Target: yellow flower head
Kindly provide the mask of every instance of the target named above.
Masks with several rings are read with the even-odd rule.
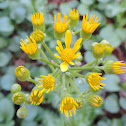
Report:
[[[86,99],[87,104],[94,107],[98,107],[102,105],[103,104],[103,100],[97,95],[93,94],[89,94]]]
[[[104,54],[105,47],[102,43],[98,43],[96,44],[95,45],[93,51],[93,56],[96,58],[102,58]]]
[[[32,23],[34,26],[38,26],[44,24],[44,18],[42,13],[40,11],[40,15],[37,11],[36,13],[34,13],[31,15]]]
[[[18,80],[22,81],[26,81],[30,76],[30,71],[26,68],[23,66],[18,66],[15,70],[15,74],[18,79]]]
[[[126,65],[125,63],[122,63],[125,61],[116,61],[118,62],[113,62],[112,65],[112,69],[113,73],[117,74],[121,74],[126,72],[126,67],[121,67],[125,65]]]
[[[88,13],[85,15],[87,16],[83,16],[82,27],[82,29],[84,32],[92,34],[100,24],[100,22],[99,24],[96,16],[96,19],[94,14],[93,17],[91,14],[91,16],[88,23],[87,19],[88,21]],[[93,19],[95,18],[95,20]]]
[[[46,89],[49,90],[45,93],[49,93],[51,89],[52,90],[53,90],[55,83],[55,79],[50,75],[46,76],[40,76],[45,78],[41,79],[42,78],[36,79],[42,81],[42,85],[38,86],[40,89],[40,87],[44,87],[42,91],[43,93]]]
[[[75,53],[79,50],[82,39],[83,38],[78,39],[74,45],[73,49],[70,48],[71,41],[72,39],[72,35],[70,31],[71,30],[67,30],[65,36],[65,43],[66,47],[64,50],[60,40],[57,40],[58,47],[57,45],[56,48],[56,49],[60,55],[61,56],[59,56],[55,54],[56,57],[63,60],[64,61],[60,66],[62,72],[64,72],[68,70],[68,63],[72,65],[74,65],[73,61],[72,63],[71,61],[76,58],[81,54],[80,52],[76,54]]]
[[[29,39],[28,35],[27,37],[29,44],[26,44],[24,40],[23,42],[23,39],[21,39],[22,43],[20,41],[21,47],[20,48],[26,53],[30,55],[32,55],[36,53],[37,49],[37,45],[35,40],[31,37]]]
[[[104,44],[105,48],[104,52],[104,56],[108,56],[111,55],[111,54],[113,50],[112,44],[111,46],[109,43],[105,43],[107,44]]]
[[[79,15],[78,10],[74,9],[72,9],[69,14],[69,18],[73,20],[75,20],[79,19]]]
[[[18,92],[14,94],[12,99],[13,103],[18,105],[22,104],[25,100],[25,96],[22,92]]]
[[[62,103],[61,101],[60,110],[62,114],[64,109],[64,113],[67,118],[68,118],[68,110],[70,115],[72,118],[71,108],[73,110],[74,114],[76,114],[75,109],[76,111],[76,105],[78,108],[78,105],[74,100],[72,97],[65,97],[64,99],[63,97]]]
[[[105,80],[105,78],[103,78],[99,75],[102,75],[102,73],[92,73],[88,75],[88,82],[91,87],[95,90],[99,90],[99,88],[102,88],[103,90],[103,87],[101,87],[106,85],[102,83],[101,84],[100,80]]]
[[[38,105],[42,103],[44,96],[42,91],[38,89],[36,89],[32,91],[30,97],[31,104]]]
[[[43,41],[44,36],[42,31],[40,30],[35,29],[37,30],[35,31],[30,35],[36,42],[37,43],[41,43],[42,39]]]
[[[67,16],[65,14],[63,20],[64,21],[60,22],[61,16],[60,12],[59,14],[58,12],[57,21],[56,19],[56,15],[54,15],[54,28],[56,32],[61,33],[65,32],[65,31],[67,28],[69,24],[70,20],[67,22]]]

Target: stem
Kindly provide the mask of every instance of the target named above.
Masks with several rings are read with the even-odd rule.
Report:
[[[37,10],[35,6],[35,0],[31,0],[33,8],[34,8],[34,12],[37,12]]]
[[[66,91],[65,79],[65,73],[63,73],[62,76],[62,82],[64,89],[65,93],[67,90]]]
[[[47,57],[41,48],[40,51],[42,55],[45,59],[45,60],[49,62],[48,58]],[[52,71],[53,72],[55,70],[53,66],[49,64],[48,65]]]
[[[66,118],[65,116],[64,122],[64,126],[71,126],[70,122],[70,118]]]
[[[82,67],[86,66],[90,66],[94,64],[97,60],[96,59],[92,61],[91,62],[86,64],[87,65],[82,66]]]
[[[80,70],[78,71],[86,70],[90,70],[94,68],[96,66],[85,66],[81,67],[72,67],[68,69],[71,70]]]
[[[25,101],[22,107],[23,108],[25,108],[26,103]]]
[[[84,95],[90,92],[89,90],[85,91],[81,94]]]
[[[52,89],[55,90],[62,86],[62,84],[60,84],[56,86]]]
[[[78,34],[81,30],[82,29],[79,30],[72,33],[73,35]]]
[[[55,64],[48,61],[41,58],[38,59],[46,63],[54,66],[54,67],[61,68],[59,66]]]
[[[46,43],[44,42],[42,43],[44,47],[48,52],[51,56],[54,61],[59,65],[60,63],[59,62],[52,52],[48,47]]]
[[[69,78],[67,78],[67,79],[74,90],[80,95],[81,93],[77,87],[76,86],[74,82]]]
[[[29,81],[35,84],[40,84],[38,83],[40,82],[36,81],[30,77],[29,77],[28,81]]]
[[[68,71],[72,74],[70,75],[80,77],[84,78],[85,76],[76,72],[69,70]]]

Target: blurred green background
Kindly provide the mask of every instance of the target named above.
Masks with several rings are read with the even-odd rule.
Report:
[[[40,74],[47,75],[50,71],[47,65],[39,61],[34,61],[29,59],[25,53],[21,51],[20,46],[20,38],[24,39],[32,32],[31,15],[35,10],[43,12],[46,28],[46,35],[47,33],[46,41],[51,50],[55,53],[56,40],[53,33],[53,15],[58,13],[60,11],[62,15],[68,15],[71,9],[74,8],[78,9],[80,16],[80,21],[78,25],[74,28],[75,31],[81,29],[82,16],[87,13],[96,15],[101,23],[99,27],[94,33],[90,40],[85,41],[81,50],[84,59],[82,62],[82,64],[90,62],[94,59],[91,52],[90,48],[90,44],[95,41],[99,42],[104,39],[109,41],[113,45],[114,49],[113,54],[105,59],[111,59],[115,61],[120,60],[126,61],[126,0],[33,0],[0,0],[0,126],[63,126],[63,115],[60,114],[59,109],[59,100],[60,98],[55,91],[50,92],[46,97],[42,105],[38,106],[33,106],[28,105],[26,106],[29,112],[27,117],[23,120],[16,118],[16,112],[19,106],[13,104],[11,100],[13,95],[10,92],[10,87],[15,83],[20,83],[24,92],[30,93],[33,86],[33,84],[26,82],[21,82],[15,79],[14,71],[16,66],[23,65],[27,67],[30,71],[32,77],[39,77]],[[109,75],[103,74],[106,79],[104,82],[106,84],[105,89],[97,93],[104,99],[104,103],[101,107],[97,108],[90,107],[85,104],[83,109],[77,110],[76,116],[75,114],[71,120],[73,126],[126,126],[126,73],[120,75]],[[80,89],[82,91],[86,90],[88,85],[86,84],[85,80],[81,78],[77,78],[76,81],[77,85]],[[73,44],[79,37],[78,35],[74,35],[72,39],[73,39]],[[35,7],[32,5],[35,1]],[[84,74],[88,71],[84,71],[83,74]],[[64,42],[64,39],[60,40]]]

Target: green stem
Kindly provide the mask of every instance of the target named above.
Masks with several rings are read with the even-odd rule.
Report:
[[[97,60],[96,59],[92,61],[91,62],[86,64],[87,65],[82,66],[82,67],[86,66],[90,66],[94,64]]]
[[[81,93],[77,87],[76,86],[74,82],[69,78],[67,78],[67,79],[74,90],[80,95]]]
[[[72,35],[78,34],[81,30],[82,29],[79,30],[71,33],[74,34]]]
[[[48,52],[51,56],[54,61],[59,65],[61,64],[59,62],[52,52],[48,47],[46,43],[44,42],[42,43],[44,47]]]
[[[45,60],[49,62],[48,58],[47,57],[41,48],[40,51],[42,55],[45,59]],[[52,71],[53,72],[55,70],[53,66],[49,64],[48,65]]]
[[[30,77],[29,77],[28,81],[33,83],[36,84],[40,84],[38,83],[40,82],[36,81]]]
[[[35,6],[35,0],[31,0],[33,8],[34,8],[34,12],[37,12],[37,10]]]
[[[55,90],[62,86],[62,84],[60,84],[56,86],[52,89]]]
[[[65,73],[62,73],[62,82],[64,89],[65,93],[67,91],[65,83],[65,75],[66,77]]]
[[[74,71],[68,70],[71,74],[71,76],[75,76],[84,78],[85,76]]]
[[[25,108],[26,103],[25,101],[22,107],[23,108]]]
[[[38,59],[46,63],[58,68],[61,68],[59,66],[55,64],[48,61],[41,58]]]
[[[89,90],[85,91],[81,94],[84,95],[90,92]]]
[[[86,66],[82,67],[72,67],[68,69],[71,70],[80,70],[78,71],[86,70],[90,70],[94,68],[96,66]]]

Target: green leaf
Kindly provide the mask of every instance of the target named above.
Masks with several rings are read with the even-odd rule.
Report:
[[[85,40],[83,44],[84,49],[87,50],[91,50],[90,47],[90,46],[94,41],[90,39],[89,40]]]
[[[97,124],[97,126],[109,126],[105,123],[107,122],[101,121],[100,120]]]
[[[61,3],[60,6],[60,10],[63,15],[66,15],[64,14],[69,15],[69,13],[71,9],[68,5],[68,3]]]
[[[120,89],[119,84],[120,80],[118,76],[113,74],[114,75],[108,74],[106,76],[106,73],[103,77],[107,79],[102,81],[101,82],[107,85],[103,88],[107,91],[110,92],[116,92],[120,91]]]
[[[0,121],[8,121],[12,120],[12,119],[14,115],[14,106],[12,102],[13,101],[11,101],[6,98],[4,98],[0,100]],[[1,119],[1,117],[2,117],[2,118]]]
[[[94,60],[95,58],[94,59],[93,55],[91,51],[86,51],[84,57],[84,58],[86,61],[88,63]]]
[[[3,1],[5,2],[0,2],[0,9],[4,9],[8,7],[9,4],[8,1]]]
[[[120,45],[121,41],[118,35],[118,34],[115,33],[115,30],[112,25],[108,25],[104,27],[103,27],[100,32],[100,36],[103,38],[101,39],[108,40],[113,47],[118,47]]]
[[[1,49],[7,46],[7,40],[1,37],[0,38],[0,49]]]
[[[104,101],[104,105],[103,103],[105,110],[106,110],[111,113],[113,113],[113,114],[118,112],[119,110],[119,105],[117,97],[117,95],[114,95],[113,94],[109,95]]]
[[[113,119],[110,125],[111,126],[125,126],[121,123],[123,122],[119,119]]]
[[[26,14],[26,12],[24,8],[20,6],[17,7],[12,9],[10,13],[10,15],[11,19],[15,20],[16,23],[19,24],[23,22],[25,18]]]
[[[88,6],[84,4],[80,4],[77,8],[77,10],[78,10],[80,15],[82,16],[89,12]]]
[[[11,121],[4,123],[0,124],[0,126],[14,126],[15,124],[14,120],[11,120]]]
[[[87,5],[90,5],[94,3],[96,1],[94,0],[81,0],[81,2]]]
[[[118,59],[116,56],[112,55],[109,56],[105,57],[104,56],[104,60],[110,60],[110,59],[114,61],[114,62],[119,60]]]
[[[6,16],[4,17],[0,17],[0,34],[1,34],[6,37],[12,34],[14,30],[14,26],[12,24],[10,19],[8,19],[10,18]]]
[[[68,4],[70,8],[76,8],[78,6],[79,2],[77,1],[69,1]]]
[[[106,3],[112,0],[97,0],[102,3]]]
[[[125,111],[126,109],[126,98],[120,98],[119,103],[120,101],[120,105]]]
[[[121,119],[124,125],[125,126],[126,126],[126,114],[125,114],[123,115],[122,115]]]
[[[6,66],[9,62],[11,58],[11,54],[8,52],[0,52],[0,67]]]
[[[7,74],[1,77],[1,85],[2,89],[7,90],[9,91],[11,87],[15,82],[16,81],[16,77],[10,74]]]

